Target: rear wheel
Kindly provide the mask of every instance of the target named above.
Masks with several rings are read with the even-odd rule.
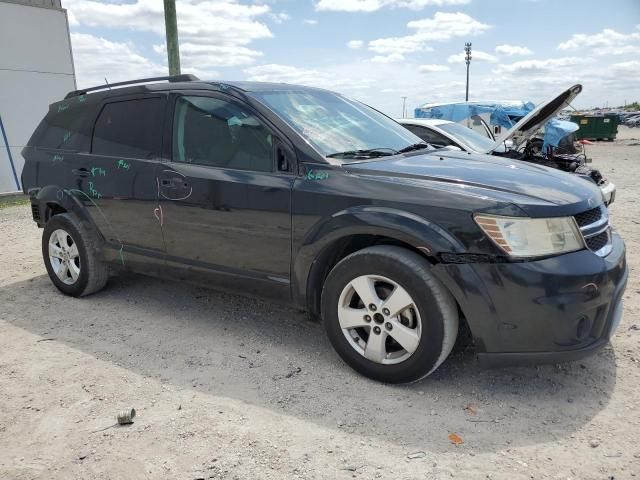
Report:
[[[447,357],[455,343],[458,327],[458,314],[455,302],[444,286],[431,274],[429,263],[418,254],[404,248],[392,246],[375,246],[357,252],[347,257],[337,264],[328,276],[323,290],[322,303],[323,320],[329,339],[340,356],[353,368],[360,373],[371,378],[390,383],[401,383],[419,380],[434,371]]]
[[[108,267],[97,260],[98,235],[93,229],[85,225],[72,215],[64,213],[52,217],[47,223],[43,231],[42,246],[43,257],[47,271],[51,280],[58,289],[65,294],[78,297],[93,293],[101,289],[106,285],[108,278]]]

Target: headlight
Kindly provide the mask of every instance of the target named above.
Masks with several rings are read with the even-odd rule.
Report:
[[[480,214],[474,216],[475,221],[486,234],[506,253],[512,257],[531,257],[553,255],[579,250],[584,248],[583,238],[574,219],[570,217],[545,218],[507,217]]]

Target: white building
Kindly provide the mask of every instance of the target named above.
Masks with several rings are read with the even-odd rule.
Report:
[[[66,10],[61,8],[60,0],[0,0],[0,193],[21,191],[20,177],[24,161],[20,153],[39,122],[47,112],[49,104],[62,98],[70,91],[76,88],[74,69]]]

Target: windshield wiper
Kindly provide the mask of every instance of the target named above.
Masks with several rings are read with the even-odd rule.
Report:
[[[370,158],[395,155],[399,153],[398,151],[391,148],[379,147],[380,148],[364,149],[355,150],[340,152],[336,152],[325,156],[332,158],[344,158],[349,157],[353,158],[357,157],[366,158]]]
[[[419,150],[431,147],[431,145],[427,143],[423,142],[419,142],[408,146],[403,148],[398,151],[398,153],[405,153],[416,150]]]

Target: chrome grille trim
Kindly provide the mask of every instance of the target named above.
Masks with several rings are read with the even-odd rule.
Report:
[[[580,213],[574,216],[574,219],[578,225],[583,238],[584,245],[598,256],[603,257],[607,256],[612,250],[612,239],[608,211],[605,205]],[[588,224],[581,224],[588,217],[597,218],[597,220]],[[602,246],[602,239],[596,238],[604,233],[606,233],[606,244]],[[600,214],[596,213],[598,208],[600,209]],[[592,248],[598,248],[596,251]]]

